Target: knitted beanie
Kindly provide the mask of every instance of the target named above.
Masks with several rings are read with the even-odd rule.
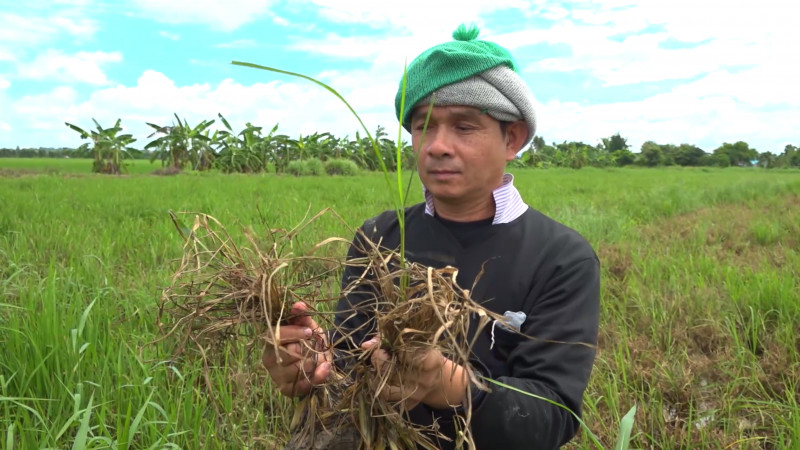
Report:
[[[452,34],[455,40],[432,47],[421,54],[407,67],[404,113],[400,119],[400,105],[403,93],[402,79],[395,99],[396,115],[410,132],[410,118],[415,106],[429,105],[432,94],[436,106],[448,106],[452,105],[471,106],[484,110],[496,120],[505,121],[525,120],[529,132],[524,146],[534,137],[536,124],[532,96],[529,89],[517,72],[516,63],[508,51],[495,43],[476,40],[480,31],[474,26],[468,29],[463,24]]]

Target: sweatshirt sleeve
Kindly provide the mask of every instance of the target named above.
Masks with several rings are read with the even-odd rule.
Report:
[[[341,360],[337,360],[337,366],[343,367],[353,362],[346,355],[359,348],[362,343],[373,336],[376,331],[376,325],[374,319],[374,311],[379,295],[373,282],[363,280],[375,280],[375,273],[370,269],[365,274],[366,264],[358,261],[368,255],[364,252],[369,246],[368,241],[377,242],[387,228],[385,214],[364,222],[355,234],[349,248],[341,281],[341,290],[342,294],[337,304],[334,319],[334,326],[330,333],[331,341]],[[378,230],[379,223],[382,228]]]
[[[580,415],[583,392],[587,385],[594,360],[598,329],[600,274],[599,262],[595,256],[555,269],[541,294],[525,303],[527,317],[519,335],[496,327],[495,334],[496,345],[494,351],[504,352],[510,371],[508,376],[498,377],[496,381],[559,403]],[[554,449],[564,444],[576,434],[579,424],[568,410],[489,382],[491,392],[478,396],[473,407],[472,430],[477,448],[519,449],[523,448]]]
[[[351,263],[354,259],[363,257],[364,253],[360,251],[363,245],[363,238],[357,234],[348,250],[347,263],[342,273],[341,287],[342,293],[350,289],[350,291],[339,299],[334,318],[334,327],[331,333],[331,341],[336,350],[351,351],[357,348],[374,333],[374,324],[368,312],[376,300],[376,293],[369,283],[360,283],[356,284],[361,277],[364,268]]]

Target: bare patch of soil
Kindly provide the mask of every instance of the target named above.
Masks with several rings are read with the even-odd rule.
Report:
[[[18,178],[20,177],[37,175],[48,174],[48,173],[48,171],[41,170],[21,169],[0,169],[0,177],[13,178]],[[55,173],[51,171],[49,173]]]
[[[743,343],[750,339],[745,328],[732,326],[732,307],[723,312],[717,309],[733,300],[713,268],[707,273],[695,273],[702,265],[682,270],[683,261],[703,258],[748,274],[762,270],[795,270],[787,266],[797,260],[794,252],[800,251],[800,196],[794,195],[758,204],[730,204],[713,206],[642,227],[638,236],[624,242],[598,246],[597,250],[603,269],[603,307],[614,311],[600,328],[598,361],[589,391],[592,398],[603,398],[603,384],[615,384],[621,397],[612,403],[624,408],[639,403],[634,431],[639,433],[632,443],[635,448],[660,448],[668,442],[676,448],[717,448],[772,449],[780,442],[774,432],[774,418],[787,412],[782,408],[793,397],[800,403],[800,336],[788,341],[767,330],[755,338],[751,349]],[[596,413],[586,418],[590,424],[598,421],[608,425],[609,418],[625,411],[610,411],[604,402],[599,402]],[[616,438],[616,425],[596,433],[604,443],[612,445]],[[772,234],[763,239],[755,230],[760,223]],[[757,316],[767,325],[772,319],[766,316]],[[664,263],[648,264],[644,262],[661,259]]]
[[[720,261],[728,261],[757,270],[764,263],[780,267],[786,264],[786,250],[800,251],[800,226],[794,226],[791,222],[781,223],[780,235],[771,243],[761,243],[753,234],[751,225],[760,221],[765,217],[780,218],[790,211],[800,211],[800,196],[792,195],[781,199],[776,203],[766,202],[760,205],[734,204],[718,205],[671,218],[660,223],[652,224],[643,228],[641,234],[643,239],[655,245],[663,244],[667,241],[685,242],[700,239],[698,235],[698,225],[704,230],[704,240],[707,250],[711,250]]]
[[[172,166],[168,166],[170,167],[166,167],[155,170],[151,173],[152,175],[161,176],[171,176],[176,175],[182,172],[183,171],[179,168],[174,167]]]

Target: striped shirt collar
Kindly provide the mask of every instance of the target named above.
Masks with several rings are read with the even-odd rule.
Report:
[[[528,206],[522,199],[520,194],[513,184],[514,176],[508,172],[503,175],[502,185],[493,191],[496,208],[492,225],[509,223],[521,216],[527,210]],[[423,190],[425,198],[425,212],[427,215],[434,216],[434,202],[433,195],[423,186]]]

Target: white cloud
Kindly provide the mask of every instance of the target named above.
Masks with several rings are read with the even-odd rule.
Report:
[[[581,140],[590,144],[619,131],[637,150],[643,141],[696,143],[708,151],[725,141],[746,140],[761,150],[779,151],[788,142],[797,142],[797,125],[800,121],[800,90],[792,88],[800,77],[800,60],[789,57],[800,38],[795,1],[770,0],[760,3],[676,0],[667,4],[659,0],[582,2],[559,5],[515,0],[440,2],[414,0],[398,4],[360,0],[301,0],[297,3],[320,16],[310,18],[322,30],[328,21],[369,26],[371,31],[360,36],[328,34],[311,38],[298,28],[292,49],[367,63],[358,69],[329,71],[315,75],[341,92],[363,116],[372,131],[379,123],[396,132],[393,101],[404,58],[410,60],[430,45],[450,39],[450,33],[461,22],[474,22],[481,26],[483,36],[510,49],[525,69],[552,72],[586,71],[607,87],[666,80],[691,80],[667,92],[634,101],[591,104],[591,97],[577,104],[554,100],[538,105],[539,131],[548,141]],[[260,79],[277,80],[245,86],[233,80],[180,86],[160,72],[145,71],[134,86],[110,86],[100,67],[112,60],[85,57],[92,68],[76,72],[75,64],[40,61],[41,56],[25,67],[33,73],[47,73],[63,80],[91,82],[102,86],[85,96],[66,86],[38,95],[5,102],[0,119],[30,144],[79,145],[78,137],[63,126],[64,119],[87,125],[93,116],[106,125],[121,116],[125,127],[144,143],[149,130],[143,122],[170,123],[174,111],[194,124],[222,112],[236,129],[249,121],[268,128],[280,121],[280,132],[292,135],[320,131],[353,135],[358,126],[344,106],[328,92],[306,81],[270,74]],[[259,18],[268,26],[297,26],[267,10],[272,1],[230,3],[136,0],[148,16],[165,23],[202,23],[226,32]],[[19,27],[35,42],[90,36],[94,22],[79,20],[77,15],[51,29],[45,20]],[[487,13],[515,7],[509,12],[537,20],[530,27],[511,33],[497,34]],[[544,58],[530,51],[531,44],[557,44],[567,55]],[[16,50],[11,50],[6,31],[0,26],[0,59],[20,59]],[[65,56],[52,50],[50,60],[76,62],[79,54]],[[693,48],[666,49],[664,44],[677,41],[698,44]],[[252,40],[237,40],[221,46],[254,45]],[[18,144],[23,142],[0,142],[0,146]],[[192,64],[215,64],[193,59]],[[29,133],[33,129],[52,132]]]
[[[668,92],[637,101],[590,105],[552,101],[538,107],[537,114],[540,121],[537,132],[549,141],[578,140],[594,144],[602,137],[606,137],[618,132],[627,137],[634,150],[638,151],[644,141],[651,140],[661,143],[694,143],[709,152],[724,142],[744,140],[762,151],[780,152],[785,144],[797,141],[796,123],[800,123],[800,102],[796,93],[786,95],[783,82],[798,74],[786,74],[786,79],[776,79],[776,85],[752,86],[752,80],[763,80],[760,69],[738,73],[716,72]]]
[[[322,39],[313,39],[299,40],[291,46],[292,49],[342,58],[351,59],[369,59],[383,52],[393,53],[393,50],[402,48],[411,41],[409,37],[391,37],[379,39],[369,39],[362,36],[343,37],[334,33],[329,33]]]
[[[163,23],[179,24],[186,23],[196,23],[208,25],[215,29],[226,31],[232,31],[244,24],[254,21],[267,13],[272,0],[230,0],[223,2],[212,0],[173,0],[169,1],[157,0],[134,0],[134,2],[147,17]]]
[[[11,131],[12,129],[10,125],[8,123],[4,122],[0,122],[0,130],[5,131]]]
[[[49,49],[36,57],[33,61],[26,63],[19,63],[18,68],[18,76],[22,78],[43,80],[55,80],[69,82],[80,82],[98,85],[108,84],[109,81],[101,68],[103,64],[122,61],[122,54],[116,51],[108,53],[99,51],[93,52],[78,52],[73,55],[67,55],[57,50]]]
[[[795,64],[786,55],[793,54],[795,43],[800,41],[800,30],[794,23],[800,6],[785,0],[772,0],[762,3],[676,1],[667,3],[653,0],[632,2],[579,3],[571,8],[568,19],[556,23],[548,29],[524,30],[497,37],[497,42],[524,55],[524,46],[538,43],[565,44],[572,48],[569,56],[539,60],[521,59],[528,70],[566,71],[586,69],[608,86],[673,79],[686,79],[716,71],[727,67],[769,64],[782,61],[786,64]],[[667,49],[661,46],[670,40],[691,43],[703,43],[695,48]],[[630,35],[621,42],[611,38],[632,33],[641,33]]]
[[[305,2],[318,8],[319,15],[331,21],[345,23],[360,23],[379,29],[391,26],[419,33],[431,34],[431,30],[444,30],[448,35],[460,23],[473,21],[483,23],[481,15],[493,11],[510,8],[526,9],[530,7],[529,2],[522,0],[497,0],[490,2],[483,0],[442,0],[434,2],[427,0],[409,0],[402,2],[377,2],[370,0],[308,0]]]
[[[545,6],[539,13],[540,16],[548,20],[555,21],[561,20],[566,18],[570,14],[568,10],[559,5],[549,6],[545,5]]]
[[[0,90],[4,90],[10,87],[11,83],[7,80],[1,76],[0,77]]]
[[[162,31],[164,30],[158,32],[159,35],[165,38],[173,41],[177,41],[180,40],[180,35],[166,31]]]
[[[95,117],[103,126],[121,117],[123,126],[139,140],[136,145],[143,146],[152,130],[144,122],[171,124],[174,113],[194,124],[206,119],[215,119],[221,112],[236,130],[249,122],[269,128],[280,122],[279,132],[293,136],[315,132],[330,131],[339,136],[353,135],[360,125],[339,100],[322,88],[302,80],[274,81],[246,86],[229,79],[213,85],[208,83],[180,86],[162,73],[148,69],[138,80],[135,86],[118,85],[97,90],[87,97],[81,97],[72,87],[62,86],[45,94],[24,97],[12,104],[14,118],[11,124],[18,132],[13,138],[20,142],[7,142],[12,136],[0,136],[0,147],[11,145],[59,145],[76,146],[81,144],[78,135],[63,126],[64,120],[84,127]],[[346,86],[342,90],[372,131],[380,124],[388,125],[396,123],[391,108],[382,107],[387,103],[375,101],[376,93],[381,94],[386,87],[375,90],[367,83],[348,74],[350,84],[362,84],[369,87],[364,91],[353,92]],[[25,133],[24,130],[48,130],[48,133]],[[374,106],[379,102],[382,106],[379,113]]]
[[[256,41],[252,39],[240,39],[229,42],[214,45],[214,47],[219,48],[236,49],[257,47],[258,45]]]
[[[72,110],[77,99],[77,93],[73,88],[66,86],[60,86],[47,93],[35,95],[24,96],[12,105],[13,118],[6,118],[16,124],[15,129],[27,129],[33,131],[56,130],[63,125],[63,121],[74,121],[73,115],[67,113]],[[8,142],[4,145],[25,145],[22,143]],[[43,144],[31,142],[27,145],[38,146]]]
[[[85,17],[82,13],[72,10],[63,10],[48,16],[30,17],[0,11],[0,50],[4,47],[14,50],[43,44],[65,35],[81,40],[89,39],[99,29],[95,20]]]

